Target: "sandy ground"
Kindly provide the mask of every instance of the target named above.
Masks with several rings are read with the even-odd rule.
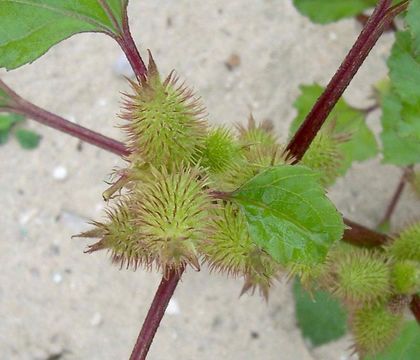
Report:
[[[1,228],[0,255],[0,359],[39,360],[102,359],[127,359],[159,280],[159,274],[125,271],[111,266],[105,253],[82,254],[87,242],[69,238],[85,228],[87,219],[100,217],[103,206],[101,195],[110,171],[122,162],[116,157],[89,145],[80,145],[78,140],[32,122],[28,125],[43,135],[40,148],[30,152],[22,151],[14,140],[0,149]],[[288,125],[296,114],[291,104],[298,94],[298,84],[317,82],[326,83],[361,29],[352,19],[328,26],[315,26],[296,12],[290,1],[252,0],[230,1],[145,0],[131,2],[129,10],[133,34],[142,49],[151,48],[163,75],[174,68],[205,100],[213,124],[245,122],[251,109],[257,119],[272,119],[281,138],[286,139]],[[349,359],[350,337],[314,350],[306,345],[296,325],[289,283],[280,282],[273,291],[268,305],[258,296],[238,296],[243,282],[208,273],[206,269],[199,273],[188,271],[178,289],[153,345],[150,360],[188,359],[265,359],[339,360]],[[9,73],[0,72],[1,77],[22,95],[37,104],[83,125],[120,139],[120,131],[115,128],[121,91],[128,87],[121,75],[121,51],[111,40],[102,35],[82,34],[63,42],[33,64]],[[370,226],[377,224],[401,174],[397,167],[380,165],[380,158],[356,166],[330,190],[330,196],[346,216]],[[385,59],[392,41],[392,35],[386,35],[379,43],[345,95],[348,100],[359,107],[371,105],[369,84],[386,75]],[[420,213],[419,204],[407,190],[393,220],[394,229]],[[233,54],[240,56],[240,65],[231,72],[224,63]],[[379,112],[375,112],[367,120],[379,131]]]

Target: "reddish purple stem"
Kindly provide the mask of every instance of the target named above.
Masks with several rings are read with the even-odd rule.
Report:
[[[310,112],[286,148],[290,157],[293,157],[296,163],[301,159],[330,113],[356,73],[379,38],[384,31],[394,19],[396,15],[406,9],[408,3],[406,0],[390,9],[391,0],[380,0],[373,13],[367,22],[355,43],[323,93],[319,98]]]
[[[290,143],[288,147],[289,152],[298,162],[307,149],[336,103],[387,25],[397,13],[403,11],[398,9],[386,17],[391,0],[380,0],[372,16],[369,20],[355,44],[339,69]],[[1,109],[21,113],[39,122],[69,134],[104,149],[120,155],[129,155],[128,151],[122,143],[114,140],[75,124],[36,106],[21,98],[0,81],[0,87],[6,91],[10,98],[9,104]],[[174,292],[184,269],[179,272],[172,271],[167,277],[163,277],[144,322],[129,360],[138,360],[145,359],[170,299]],[[142,59],[129,30],[127,14],[125,10],[122,33],[114,37],[125,53],[138,79],[144,78],[147,71]],[[344,237],[347,241],[361,245],[370,244],[375,245],[382,244],[387,238],[383,235],[347,220],[346,223],[351,226],[352,230],[346,230]],[[414,304],[418,307],[418,303],[413,298]]]
[[[146,77],[147,69],[141,57],[130,31],[128,19],[127,12],[125,12],[123,20],[123,25],[122,34],[115,38],[124,52],[138,80]]]
[[[14,112],[27,116],[36,121],[43,124],[78,138],[86,142],[121,156],[127,156],[129,153],[124,144],[120,142],[96,132],[71,122],[61,117],[30,103],[25,103],[22,108],[17,108]]]
[[[146,357],[157,330],[163,317],[169,302],[184,271],[183,267],[179,272],[171,271],[167,278],[163,277],[159,286],[156,292],[153,300],[143,324],[130,358],[130,360],[144,360]]]
[[[418,323],[419,325],[420,323],[420,295],[416,294],[415,296],[414,294],[410,303],[410,308]]]
[[[350,227],[350,229],[346,229],[344,233],[343,240],[354,245],[358,246],[369,247],[373,247],[380,246],[386,243],[389,239],[387,235],[371,230],[348,219],[344,219],[345,224]]]
[[[408,180],[410,173],[412,172],[413,166],[411,165],[404,169],[403,173],[398,184],[396,189],[386,210],[385,214],[383,218],[377,227],[381,227],[389,223],[401,197]]]
[[[21,114],[40,123],[66,133],[105,150],[109,151],[121,156],[127,156],[129,153],[124,144],[120,142],[108,137],[71,122],[59,116],[37,106],[22,98],[5,84],[1,79],[0,82],[0,88],[7,93],[9,99],[6,99],[8,102],[7,106],[0,107],[0,111],[7,111]]]

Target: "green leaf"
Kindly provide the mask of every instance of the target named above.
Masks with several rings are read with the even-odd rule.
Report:
[[[408,165],[420,162],[420,106],[415,106],[403,102],[395,91],[390,91],[382,97],[381,101],[382,105],[382,129],[381,138],[383,146],[384,163],[389,163],[402,166]]]
[[[14,124],[24,120],[24,118],[22,115],[11,113],[7,113],[9,114],[0,114],[0,130],[7,130],[11,128]]]
[[[9,130],[13,124],[13,120],[11,116],[9,115],[0,115],[0,131],[2,131]]]
[[[354,161],[363,161],[373,157],[377,154],[378,148],[375,136],[366,124],[365,120],[365,116],[362,111],[355,109],[350,106],[342,99],[340,99],[326,121],[323,128],[327,128],[334,125],[334,134],[346,134],[351,135],[350,140],[340,144],[339,147],[344,158],[339,173],[343,176]],[[294,103],[294,107],[297,109],[298,113],[296,117],[292,122],[290,131],[292,136],[297,131],[319,96],[321,95],[324,89],[321,85],[314,84],[312,85],[301,85],[301,94]]]
[[[419,358],[420,350],[420,328],[416,321],[407,321],[404,326],[400,334],[386,350],[382,353],[378,355],[366,357],[364,360],[398,360],[396,359],[405,360],[416,360]]]
[[[419,22],[420,16],[420,0],[411,0],[408,9],[406,17],[406,21],[410,28],[413,39],[413,46],[416,53],[419,54],[420,52],[420,20]]]
[[[0,145],[6,143],[9,137],[10,132],[14,124],[23,120],[24,120],[24,117],[20,115],[11,113],[9,114],[0,114]]]
[[[384,162],[399,165],[407,165],[420,162],[420,54],[416,55],[413,48],[413,40],[409,31],[397,33],[395,42],[388,63],[391,82],[391,88],[386,91],[380,92],[382,108],[382,129],[381,138],[383,144]]]
[[[8,141],[9,137],[9,130],[1,130],[0,128],[0,145],[2,145],[6,143]]]
[[[8,104],[9,95],[3,90],[0,87],[0,107],[7,106]]]
[[[361,13],[367,9],[375,6],[377,2],[376,0],[293,0],[295,7],[304,15],[310,18],[315,23],[325,24],[339,20],[348,17],[352,17]]]
[[[16,131],[15,135],[18,141],[22,148],[30,150],[36,148],[39,144],[41,137],[41,136],[29,130],[24,129],[20,129]]]
[[[295,165],[279,165],[265,170],[246,183],[232,194],[233,200],[237,202],[246,217],[251,238],[254,242],[266,251],[277,261],[285,265],[290,263],[299,264],[315,264],[323,261],[331,245],[342,237],[344,229],[343,221],[341,216],[330,201],[325,195],[325,191],[319,183],[319,175],[307,167]]]
[[[68,1],[46,0],[0,0],[1,23],[0,30],[0,68],[13,69],[33,61],[42,55],[55,44],[77,33],[84,32],[102,32],[109,35],[121,33],[122,22],[124,10],[129,0],[74,0]]]
[[[303,289],[299,281],[295,280],[293,287],[293,291],[295,302],[295,308],[298,325],[301,330],[302,334],[305,339],[309,339],[314,346],[319,346],[329,342],[340,338],[346,334],[347,330],[347,313],[341,305],[339,301],[331,297],[329,293],[321,290],[313,291],[309,293]]]
[[[396,40],[392,49],[391,55],[388,60],[389,73],[392,85],[395,90],[402,100],[412,105],[418,104],[420,100],[420,54],[415,55],[413,47],[411,35],[408,31],[403,32],[398,32],[396,35]]]

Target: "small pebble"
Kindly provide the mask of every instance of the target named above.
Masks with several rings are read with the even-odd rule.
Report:
[[[171,315],[179,315],[180,313],[180,309],[178,303],[175,299],[172,298],[169,302],[166,310],[166,314]]]
[[[49,247],[49,251],[51,255],[59,255],[60,253],[60,249],[58,245],[53,244]]]
[[[102,316],[99,312],[95,312],[90,321],[91,326],[97,327],[98,326],[102,323]]]
[[[100,98],[97,102],[98,105],[103,107],[107,105],[107,103],[108,103],[106,99],[102,98]]]
[[[53,171],[53,176],[55,180],[62,181],[66,179],[68,175],[68,173],[67,169],[63,166],[60,165],[60,166],[55,167]]]
[[[333,41],[337,40],[337,34],[333,32],[330,32],[328,35],[330,40]]]
[[[258,339],[259,337],[259,333],[255,331],[251,331],[251,332],[250,334],[252,339]]]
[[[57,272],[53,274],[53,282],[57,284],[61,283],[63,280],[63,279],[62,275],[58,272]]]
[[[225,65],[229,71],[231,71],[240,66],[241,60],[238,54],[232,53],[229,58],[225,61]]]

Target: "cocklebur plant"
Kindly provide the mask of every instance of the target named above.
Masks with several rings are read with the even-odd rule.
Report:
[[[250,117],[248,129],[240,129],[237,139],[225,130],[217,128],[203,134],[210,127],[200,116],[202,108],[198,111],[192,93],[185,87],[174,89],[175,83],[170,80],[173,73],[162,82],[151,54],[147,74],[138,85],[132,85],[136,95],[127,95],[130,100],[125,105],[126,111],[122,116],[126,122],[123,127],[127,134],[131,155],[127,158],[128,166],[120,172],[126,174],[118,195],[112,194],[108,189],[106,199],[111,197],[118,203],[116,211],[111,207],[108,223],[96,223],[96,229],[80,235],[85,238],[92,235],[101,237],[98,243],[90,246],[88,252],[100,249],[110,249],[113,261],[129,267],[144,264],[146,268],[155,267],[162,270],[164,277],[168,277],[172,271],[179,272],[187,265],[200,270],[200,258],[206,259],[212,268],[245,277],[244,291],[258,289],[268,299],[269,288],[278,274],[281,262],[285,265],[291,262],[305,263],[306,259],[297,256],[291,261],[286,253],[277,263],[270,254],[278,249],[270,250],[265,243],[257,244],[251,240],[245,217],[240,208],[241,198],[232,193],[220,193],[219,189],[223,187],[212,175],[219,174],[236,182],[235,188],[245,192],[246,186],[242,186],[256,175],[275,169],[275,175],[282,172],[288,175],[291,171],[286,166],[286,158],[281,152],[282,147],[275,142],[266,126],[256,126],[254,118]],[[305,167],[292,167],[313,179],[314,192],[321,198],[319,209],[328,207],[336,229],[328,239],[329,243],[337,240],[342,234],[341,218],[327,200],[323,200],[323,190],[316,183],[317,175]],[[241,165],[241,176],[228,175],[235,163]],[[130,175],[138,164],[147,164],[141,168],[142,177]],[[227,152],[211,151],[214,142]],[[116,190],[121,180],[117,179],[110,189]],[[320,261],[326,255],[326,246],[319,255]],[[316,264],[318,260],[309,255],[310,264]],[[296,227],[290,219],[286,219],[289,228]],[[293,237],[286,235],[284,241],[291,242]],[[113,228],[122,233],[119,240]],[[158,156],[154,155],[158,148],[162,150]],[[320,242],[325,234],[319,233]],[[103,228],[110,229],[103,235]],[[240,205],[235,204],[235,197]],[[186,138],[192,138],[188,143]],[[284,167],[280,163],[283,159]]]
[[[397,262],[393,265],[391,273],[392,282],[395,292],[404,295],[414,294],[420,291],[420,267],[418,262],[408,260],[406,261]]]
[[[386,247],[386,252],[395,259],[400,260],[410,260],[420,262],[420,244],[418,240],[420,236],[420,223],[414,223],[402,231],[396,236],[392,240]]]
[[[289,201],[294,195],[310,203],[314,196],[307,198],[310,192],[317,194],[318,200],[324,195],[322,187],[332,183],[338,177],[343,158],[339,144],[352,139],[352,134],[338,136],[333,132],[336,124],[332,123],[327,131],[319,132],[301,161],[305,166],[291,166],[292,161],[284,152],[284,146],[278,144],[268,123],[257,125],[253,115],[249,117],[248,128],[240,126],[236,135],[225,128],[212,128],[199,116],[204,110],[190,112],[197,107],[192,93],[184,85],[181,96],[172,89],[171,75],[162,83],[154,59],[150,56],[148,72],[139,85],[133,84],[135,95],[127,95],[130,100],[125,106],[123,129],[127,132],[131,154],[127,160],[130,165],[120,173],[128,174],[114,199],[125,211],[125,217],[114,217],[121,232],[120,238],[109,233],[110,242],[99,230],[113,225],[96,223],[97,229],[80,235],[102,237],[98,243],[91,245],[89,251],[109,248],[113,262],[121,265],[160,269],[166,279],[172,272],[180,273],[187,265],[199,271],[203,261],[213,270],[237,277],[243,277],[245,281],[242,292],[258,290],[267,299],[274,282],[281,274],[298,276],[309,289],[314,282],[341,300],[351,314],[350,323],[355,339],[355,348],[362,354],[371,354],[383,350],[398,333],[403,306],[391,313],[388,309],[396,296],[411,296],[417,292],[417,264],[409,264],[393,263],[397,250],[387,251],[351,248],[334,244],[334,239],[341,238],[340,221],[337,217],[328,224],[333,230],[332,234],[318,229],[319,225],[306,222],[301,211],[295,213],[284,204],[285,190]],[[318,248],[309,242],[291,245],[292,239],[296,242],[302,231],[295,228],[300,221],[302,228],[312,226],[313,238],[320,242],[328,234],[330,247]],[[272,236],[279,241],[267,240],[265,227],[273,221],[282,223]],[[319,206],[312,201],[312,206],[333,217],[334,211],[327,202]],[[181,139],[191,137],[192,130],[196,134],[191,142],[184,141],[182,151],[170,133]],[[150,145],[154,149],[164,149],[157,157],[146,148]],[[405,242],[418,237],[408,230],[408,236],[402,236]],[[261,222],[261,213],[268,209],[273,212]],[[309,177],[311,182],[301,184],[303,177]],[[411,254],[411,250],[404,244],[400,247]],[[396,240],[390,248],[395,248],[402,240]],[[184,156],[180,158],[169,155],[175,152]],[[110,187],[115,191],[120,178]],[[226,184],[237,190],[228,192]],[[134,170],[143,175],[129,175]],[[166,89],[162,91],[151,90],[151,83],[155,89]],[[301,251],[300,246],[307,246],[307,251]],[[315,211],[313,215],[323,221]],[[256,189],[262,189],[262,197]],[[295,232],[294,238],[289,234]]]
[[[324,134],[320,132],[314,140],[310,147],[302,159],[302,164],[306,165],[311,168],[318,171],[322,174],[321,181],[324,186],[328,186],[334,183],[339,176],[339,169],[344,158],[339,148],[340,142],[345,141],[343,138],[329,134]]]
[[[334,257],[330,259],[331,263],[327,265],[328,267],[327,276],[331,277],[329,288],[333,294],[351,305],[355,303],[372,303],[383,302],[390,294],[390,269],[386,259],[382,254],[373,252],[366,249],[356,249],[358,248],[341,252],[339,251],[335,252]]]
[[[330,268],[321,275],[318,285],[321,289],[329,291],[343,302],[349,314],[350,327],[354,335],[355,347],[362,356],[370,359],[386,357],[388,352],[396,357],[416,358],[416,350],[406,352],[401,347],[406,339],[398,337],[400,333],[406,336],[419,336],[418,329],[407,335],[408,324],[403,326],[404,321],[402,313],[412,299],[418,299],[418,273],[420,265],[415,255],[420,244],[420,236],[415,214],[412,223],[391,236],[379,250],[333,249],[329,258]],[[374,96],[375,104],[366,109],[353,108],[340,100],[324,126],[335,122],[335,128],[349,135],[346,142],[338,146],[339,150],[346,146],[340,171],[342,175],[348,168],[348,159],[360,161],[373,156],[379,151],[373,135],[364,122],[366,115],[378,108],[382,109],[381,151],[383,155],[383,162],[405,167],[400,181],[384,217],[377,228],[389,232],[390,228],[390,219],[407,182],[411,182],[414,192],[416,188],[414,165],[420,161],[419,133],[416,124],[420,118],[419,97],[411,75],[414,68],[418,69],[419,18],[420,2],[415,0],[408,2],[393,2],[394,6],[389,8],[391,12],[403,5],[408,10],[404,13],[406,28],[400,28],[400,24],[390,21],[384,29],[396,32],[396,41],[388,60],[389,76],[375,85]],[[357,16],[357,20],[369,27],[368,17],[360,13],[376,3],[351,1],[345,2],[337,2],[293,0],[297,9],[316,23],[328,23],[346,17]],[[323,91],[318,85],[301,86],[302,93],[295,103],[298,115],[292,128],[292,134],[296,131],[310,105]],[[419,309],[417,305],[410,303],[411,310]],[[304,332],[311,333],[307,323]],[[376,354],[385,350],[381,355]],[[348,121],[351,116],[354,120]]]
[[[380,305],[367,306],[357,310],[353,316],[352,325],[354,335],[356,343],[356,348],[362,356],[375,354],[381,351],[391,343],[401,328],[404,320],[402,312],[390,309],[387,305],[379,304]]]
[[[389,62],[391,84],[380,99],[384,112],[383,152],[386,160],[409,166],[416,162],[418,141],[415,122],[418,87],[409,80],[404,63],[410,76],[417,76],[418,26],[414,20],[420,13],[419,0],[403,1],[392,6],[390,0],[380,0],[360,36],[335,76],[325,90],[318,85],[302,86],[302,95],[295,103],[299,114],[291,126],[289,144],[279,144],[269,122],[258,123],[251,115],[248,127],[238,127],[236,131],[223,127],[212,128],[207,122],[201,101],[172,73],[162,79],[151,56],[147,69],[128,30],[127,1],[78,1],[67,4],[33,0],[22,4],[7,0],[0,2],[0,11],[6,20],[5,31],[11,30],[6,40],[0,38],[0,65],[12,69],[35,59],[57,42],[77,32],[90,31],[102,32],[117,40],[137,76],[131,83],[132,90],[125,97],[121,126],[127,137],[125,145],[69,122],[22,99],[0,81],[0,110],[24,115],[61,130],[122,156],[128,166],[114,171],[114,181],[102,197],[109,203],[103,221],[92,221],[94,228],[79,236],[98,239],[85,251],[109,250],[112,262],[121,267],[161,271],[162,280],[130,359],[145,358],[165,309],[185,268],[190,267],[197,270],[205,263],[213,270],[244,279],[243,292],[257,290],[267,299],[275,278],[297,276],[310,291],[322,290],[341,300],[347,309],[357,351],[363,356],[370,356],[385,349],[398,335],[403,322],[403,310],[409,308],[419,318],[418,249],[418,223],[392,238],[370,230],[343,218],[326,195],[326,189],[356,161],[362,161],[376,155],[379,147],[364,120],[367,110],[356,109],[339,99],[380,35],[391,25],[395,16],[409,9],[406,19],[411,29],[399,35]],[[339,6],[326,11],[318,11],[323,1],[295,0],[309,13],[315,9],[318,16],[327,13],[329,20],[337,19],[344,10]],[[9,28],[18,12],[27,26]],[[377,248],[360,249],[352,245],[343,246],[341,239],[357,245],[371,245]],[[56,35],[49,37],[31,32],[31,26]],[[375,1],[370,1],[362,6],[350,6],[352,15]],[[401,120],[396,128],[390,125],[390,118]],[[407,149],[395,147],[403,141]],[[388,222],[392,209],[386,213]]]
[[[128,135],[128,148],[131,153],[132,161],[141,160],[156,167],[162,165],[166,167],[178,166],[183,162],[187,165],[196,163],[203,144],[207,125],[202,118],[204,110],[198,99],[194,98],[194,94],[185,86],[179,83],[177,76],[172,72],[163,81],[161,78],[153,58],[149,52],[149,64],[146,78],[142,78],[139,83],[131,82],[133,94],[126,94],[127,99],[124,105],[125,111],[122,116],[127,122],[123,127]]]

